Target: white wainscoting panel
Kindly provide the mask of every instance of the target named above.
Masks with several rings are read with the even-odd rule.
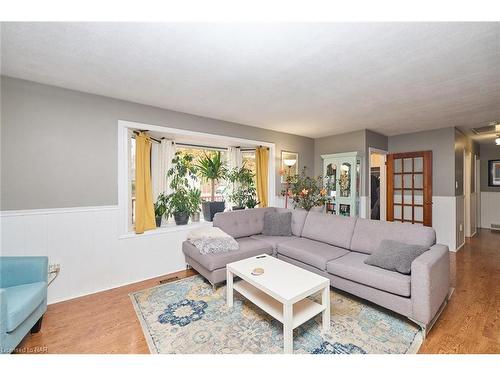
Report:
[[[49,263],[60,263],[61,271],[57,279],[49,286],[48,303],[53,303],[143,280],[185,269],[185,263],[180,244],[185,240],[187,233],[192,227],[177,228],[173,231],[154,235],[140,235],[119,239],[119,211],[117,207],[99,209],[52,210],[48,211],[3,212],[1,218],[1,255],[45,255],[49,257]]]
[[[436,242],[447,245],[450,251],[456,251],[456,197],[452,196],[433,196],[432,224],[436,232]]]
[[[492,223],[500,224],[500,192],[480,192],[480,201],[481,207],[480,211],[481,217],[480,224],[482,228],[487,228],[489,229]]]

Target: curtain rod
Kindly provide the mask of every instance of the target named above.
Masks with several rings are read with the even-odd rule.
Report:
[[[180,143],[176,143],[176,145],[184,146],[189,147],[201,148],[212,149],[216,150],[227,151],[227,148],[217,147],[213,146],[209,146],[196,144]]]
[[[148,131],[133,131],[134,134],[138,135],[142,132],[145,133]],[[157,143],[161,143],[161,141],[156,139],[152,137],[150,137],[151,140],[157,142]]]
[[[211,146],[201,145],[197,144],[181,143],[176,143],[176,145],[184,146],[189,147],[193,147],[211,149],[225,151],[227,151],[227,148]],[[242,152],[243,151],[253,151],[256,149],[254,148],[242,148],[239,146],[235,146],[236,148],[240,148]],[[150,136],[150,139],[155,142],[160,143],[166,137],[163,137],[159,140],[154,138]],[[135,131],[134,129],[133,133],[137,135],[138,135],[142,132],[145,133],[149,132],[147,130]],[[268,146],[264,148],[268,149]],[[263,146],[258,146],[261,147]]]

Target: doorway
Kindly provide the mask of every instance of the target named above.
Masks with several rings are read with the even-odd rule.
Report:
[[[369,172],[370,170],[369,179],[369,197],[368,201],[369,207],[369,217],[373,220],[386,220],[386,194],[387,190],[386,181],[386,159],[387,151],[377,149],[369,147]]]
[[[432,151],[415,152],[392,154],[387,155],[387,221],[405,222],[432,227]]]

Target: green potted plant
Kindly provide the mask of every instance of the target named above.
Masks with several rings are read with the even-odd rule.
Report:
[[[162,194],[159,194],[157,199],[155,203],[154,204],[155,217],[156,221],[156,226],[159,227],[161,226],[162,219],[164,216],[167,210],[167,197],[164,193],[160,193]]]
[[[227,173],[227,179],[230,183],[228,198],[233,204],[232,209],[235,210],[243,209],[246,207],[253,208],[258,204],[256,198],[256,190],[254,180],[254,175],[251,170],[243,166],[240,168],[235,168]]]
[[[200,209],[202,201],[201,198],[201,190],[197,189],[198,188],[194,188],[189,191],[189,195],[191,208],[190,213],[191,221],[194,222],[199,222],[200,220]]]
[[[218,212],[223,212],[225,208],[225,201],[215,201],[215,187],[217,183],[225,178],[227,171],[226,164],[222,159],[220,150],[217,152],[205,153],[199,160],[196,165],[199,175],[206,181],[210,182],[211,186],[211,197],[210,201],[202,201],[202,209],[205,221],[213,221],[214,215]]]
[[[187,224],[193,208],[190,196],[192,189],[190,183],[191,182],[197,179],[196,174],[196,168],[193,164],[193,157],[189,154],[182,154],[181,152],[177,152],[172,160],[172,167],[168,170],[167,175],[171,180],[169,185],[173,192],[166,197],[166,216],[173,216],[177,225],[183,225]]]

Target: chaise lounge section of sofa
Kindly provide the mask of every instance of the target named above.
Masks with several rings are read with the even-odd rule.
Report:
[[[224,281],[226,276],[226,264],[265,253],[326,277],[330,279],[331,286],[370,301],[407,317],[421,326],[425,335],[437,318],[444,307],[450,290],[449,279],[449,253],[447,245],[436,244],[435,232],[432,228],[404,223],[397,223],[351,217],[346,217],[300,210],[289,210],[292,214],[292,236],[262,236],[265,211],[287,211],[280,208],[259,208],[255,209],[217,213],[212,224],[234,237],[239,244],[239,250],[226,253],[202,255],[197,248],[187,241],[182,244],[187,264],[193,267],[213,285]],[[375,251],[384,239],[398,241],[403,243],[424,246],[429,249],[412,262],[410,276],[365,264],[364,260]]]

